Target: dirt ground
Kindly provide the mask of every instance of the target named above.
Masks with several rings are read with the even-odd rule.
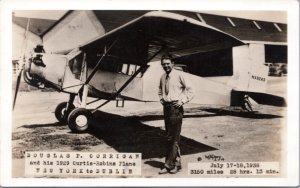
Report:
[[[16,106],[13,112],[12,155],[13,177],[24,177],[24,151],[70,151],[93,152],[135,152],[142,153],[142,177],[188,177],[187,170],[188,163],[201,161],[206,162],[211,161],[206,157],[212,155],[224,157],[224,161],[244,162],[251,161],[281,161],[285,156],[285,146],[286,108],[282,107],[264,106],[258,105],[254,106],[255,114],[249,114],[234,108],[214,106],[202,106],[191,104],[186,104],[181,137],[181,147],[183,170],[176,174],[157,175],[163,163],[165,150],[162,146],[164,142],[164,125],[161,104],[154,102],[150,103],[125,101],[125,108],[116,108],[113,101],[94,114],[93,126],[87,133],[81,134],[71,133],[67,125],[60,125],[53,114],[57,104],[68,100],[68,95],[62,93],[50,92],[32,91],[30,92],[20,92]],[[286,78],[272,78],[268,86],[268,92],[276,94],[285,95],[286,91]],[[101,101],[89,107],[96,107]]]

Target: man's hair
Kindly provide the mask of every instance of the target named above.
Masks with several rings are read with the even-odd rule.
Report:
[[[173,58],[174,58],[171,54],[167,53],[168,54],[164,54],[161,58],[161,65],[163,62],[163,60],[170,60],[173,64],[174,62]]]

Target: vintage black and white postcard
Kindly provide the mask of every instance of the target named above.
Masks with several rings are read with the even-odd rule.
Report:
[[[298,1],[247,1],[242,4],[237,1],[208,1],[204,2],[178,1],[155,2],[109,1],[62,1],[58,2],[20,1],[1,1],[1,176],[1,186],[134,186],[295,186],[299,184],[299,107],[299,40]]]

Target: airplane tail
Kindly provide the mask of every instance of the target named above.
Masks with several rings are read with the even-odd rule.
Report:
[[[251,92],[258,92],[265,93],[268,80],[268,67],[263,65],[254,65],[248,69],[243,67],[236,71],[235,73],[230,80],[229,79],[228,85],[232,86],[235,90]]]
[[[244,98],[249,98],[253,99],[256,103],[275,106],[286,106],[286,102],[284,97],[274,95],[266,93],[266,88],[268,80],[268,71],[269,71],[268,67],[263,64],[264,60],[259,58],[264,56],[260,54],[254,54],[258,46],[252,47],[254,46],[245,45],[243,46],[233,48],[233,56],[235,56],[235,62],[233,62],[234,68],[234,73],[232,77],[228,83],[233,89],[231,96],[231,105],[233,106],[240,105],[240,103],[244,103],[246,99]]]

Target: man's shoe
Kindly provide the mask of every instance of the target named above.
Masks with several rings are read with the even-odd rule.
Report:
[[[178,172],[182,170],[182,167],[181,166],[177,166],[177,170]]]
[[[164,168],[160,170],[159,175],[166,174],[168,174],[170,170],[166,168]]]
[[[168,173],[172,174],[176,174],[178,171],[178,169],[176,168],[174,168],[168,171],[170,172]]]

